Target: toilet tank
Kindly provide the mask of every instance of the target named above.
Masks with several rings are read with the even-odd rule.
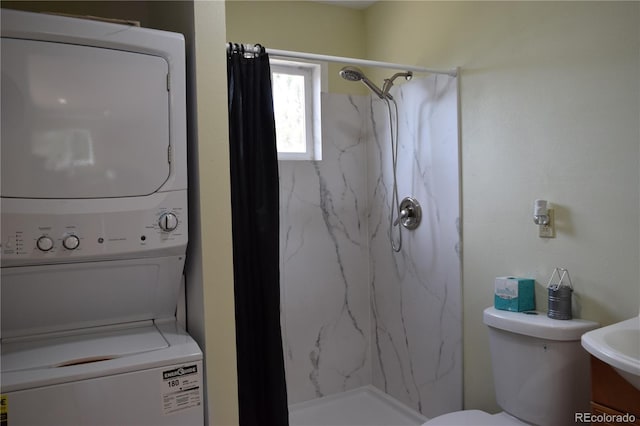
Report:
[[[550,319],[542,312],[529,313],[502,311],[491,307],[484,310],[483,321],[489,328],[489,336],[495,389],[497,402],[504,411],[528,423],[545,426],[574,424],[575,412],[590,412],[590,378],[589,355],[580,345],[581,334],[598,327],[598,323],[581,319],[563,320]]]

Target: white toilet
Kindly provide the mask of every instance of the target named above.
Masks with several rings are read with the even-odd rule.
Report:
[[[598,323],[581,319],[557,320],[548,318],[545,313],[520,313],[497,310],[491,307],[484,310],[483,321],[489,328],[489,334],[496,399],[503,412],[493,415],[477,410],[467,410],[446,414],[429,420],[422,426],[449,425],[453,426],[470,425],[530,425],[551,426],[575,424],[575,412],[590,412],[590,378],[589,355],[581,346],[580,339],[582,334],[598,327]]]

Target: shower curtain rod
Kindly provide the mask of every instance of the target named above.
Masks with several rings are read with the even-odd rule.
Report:
[[[357,65],[391,69],[436,74],[443,74],[455,77],[457,76],[457,70],[437,70],[414,66],[354,58],[334,56],[284,50],[265,48],[260,45],[246,44],[240,45],[248,53],[258,53],[263,49],[271,56],[285,58],[290,58],[311,60],[333,62]],[[227,43],[227,51],[231,48],[232,43]]]

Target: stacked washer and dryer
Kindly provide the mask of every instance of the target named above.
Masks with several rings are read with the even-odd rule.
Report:
[[[180,34],[75,18],[1,10],[2,99],[1,110],[1,393],[6,425],[203,425],[203,388],[202,351],[176,320],[187,242],[187,198],[185,68],[184,39]]]

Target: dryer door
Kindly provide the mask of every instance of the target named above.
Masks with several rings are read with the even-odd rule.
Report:
[[[170,174],[169,151],[169,117],[168,64],[162,57],[110,49],[42,41],[2,38],[2,93],[1,196],[6,197],[33,198],[99,198],[147,195],[159,190]]]

